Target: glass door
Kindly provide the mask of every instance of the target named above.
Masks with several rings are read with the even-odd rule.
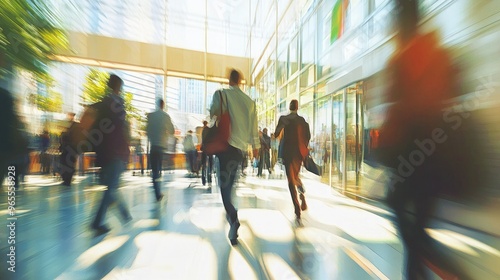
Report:
[[[330,185],[331,157],[332,140],[331,133],[331,128],[332,124],[330,120],[332,119],[332,99],[330,95],[317,101],[316,106],[315,125],[312,140],[312,155],[315,162],[319,165],[321,174],[321,181]]]
[[[362,145],[363,141],[362,128],[363,128],[362,121],[362,82],[346,87],[346,131],[345,146],[346,186],[346,191],[357,193],[359,188],[361,168],[362,158]]]
[[[332,121],[330,138],[331,136],[331,168],[330,175],[332,188],[333,187],[337,188],[343,191],[344,182],[345,182],[344,176],[345,148],[344,149],[345,120],[344,89],[333,94],[332,99],[332,115],[331,119]]]

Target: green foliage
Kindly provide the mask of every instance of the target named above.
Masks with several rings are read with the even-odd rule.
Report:
[[[10,70],[8,66],[11,65],[21,68],[33,73],[36,77],[45,80],[48,76],[46,66],[50,61],[52,56],[60,49],[67,48],[68,42],[65,34],[60,27],[57,17],[50,7],[47,5],[47,1],[39,0],[10,0],[8,1],[0,1],[0,76],[6,75]]]
[[[109,78],[110,74],[107,72],[103,71],[93,68],[91,68],[85,79],[86,81],[84,85],[83,94],[82,98],[85,104],[90,104],[101,101],[110,91],[107,86],[107,82]],[[141,116],[140,112],[132,104],[133,94],[129,92],[125,92],[121,95],[123,97],[128,119],[133,118],[140,122],[145,121],[145,117]]]
[[[62,94],[59,93],[49,89],[47,95],[45,96],[38,94],[34,95],[33,101],[39,110],[47,112],[62,112],[62,104],[63,106]]]
[[[86,104],[91,104],[100,101],[107,95],[109,91],[107,85],[107,81],[109,78],[110,74],[104,71],[99,70],[92,67],[89,72],[85,78],[85,82],[83,92],[83,102]]]

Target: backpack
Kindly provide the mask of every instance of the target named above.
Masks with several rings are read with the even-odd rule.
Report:
[[[70,145],[78,154],[88,152],[95,152],[98,147],[102,142],[103,138],[99,136],[99,120],[103,117],[102,108],[103,102],[98,102],[88,106],[84,111],[81,118],[80,117],[80,122],[75,124],[76,126],[71,136]]]

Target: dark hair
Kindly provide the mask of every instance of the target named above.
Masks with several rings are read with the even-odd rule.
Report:
[[[165,103],[163,99],[162,98],[158,98],[157,101],[157,106],[161,108],[164,107]]]
[[[241,77],[240,73],[236,69],[232,69],[230,73],[230,82],[237,83],[237,84],[240,83]]]
[[[291,111],[295,111],[298,110],[298,100],[294,99],[292,100],[291,101],[289,107],[289,108]]]
[[[416,29],[418,24],[419,18],[419,12],[417,0],[395,0],[396,7],[398,23],[404,36],[411,36]]]
[[[123,80],[121,78],[114,74],[111,74],[108,80],[107,86],[112,89],[115,90],[119,89],[122,85],[123,84]]]
[[[203,125],[207,125],[208,123],[205,119],[203,122]]]

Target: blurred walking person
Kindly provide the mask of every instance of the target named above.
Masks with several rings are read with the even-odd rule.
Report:
[[[270,139],[271,147],[271,169],[273,169],[274,168],[276,164],[278,159],[278,155],[279,141],[276,136],[275,133],[271,133]]]
[[[262,176],[262,169],[267,167],[269,174],[273,174],[272,173],[270,161],[270,153],[271,139],[267,134],[268,131],[266,127],[262,130],[262,134],[260,138],[261,147],[260,152],[258,170],[257,176]]]
[[[102,198],[101,203],[92,224],[92,228],[99,234],[107,233],[110,229],[104,224],[105,215],[109,206],[115,202],[121,215],[123,223],[127,223],[132,220],[130,213],[120,194],[118,189],[121,176],[126,167],[129,157],[129,143],[130,135],[123,98],[121,96],[123,81],[118,75],[111,74],[108,81],[107,85],[110,91],[101,102],[95,104],[97,113],[96,125],[92,130],[100,130],[90,132],[102,134],[102,141],[95,146],[96,156],[96,165],[101,167],[100,177],[101,183],[107,186]]]
[[[68,113],[69,125],[65,132],[62,133],[60,140],[60,149],[61,155],[59,161],[60,162],[59,171],[63,182],[62,184],[66,186],[71,186],[72,179],[74,175],[76,163],[78,155],[76,152],[77,148],[75,144],[73,143],[77,126],[74,120],[75,114],[73,113]]]
[[[185,136],[184,140],[183,141],[183,145],[187,163],[187,168],[190,176],[197,176],[198,172],[197,165],[197,150],[194,144],[193,135],[193,131],[189,130]]]
[[[223,152],[216,155],[219,160],[219,179],[222,199],[224,207],[226,211],[226,217],[230,225],[228,237],[232,245],[237,245],[238,230],[240,223],[238,218],[237,211],[233,205],[231,197],[238,167],[242,164],[243,154],[247,152],[248,145],[252,145],[255,155],[260,145],[255,102],[239,88],[241,81],[241,75],[237,70],[233,69],[230,73],[229,80],[229,88],[216,92],[213,97],[210,109],[210,117],[216,116],[220,116],[221,112],[229,112],[230,120],[230,131],[228,143],[229,147]],[[221,99],[225,101],[221,104]]]
[[[280,142],[280,158],[282,158],[288,182],[289,189],[294,207],[296,218],[295,222],[297,226],[302,226],[301,211],[305,211],[307,207],[305,196],[305,190],[302,182],[299,176],[300,169],[304,160],[308,153],[308,144],[311,136],[309,126],[305,119],[297,114],[298,108],[298,101],[294,99],[290,103],[289,107],[290,113],[287,115],[280,117],[278,124],[275,130],[275,135],[280,135],[283,131],[283,135]],[[297,193],[298,190],[301,203],[299,204]]]
[[[157,104],[157,110],[147,115],[147,127],[146,129],[148,138],[150,142],[150,162],[152,173],[153,188],[154,188],[156,200],[161,201],[163,197],[160,186],[162,170],[163,154],[167,148],[168,140],[174,133],[174,127],[170,117],[164,110],[165,103],[163,99],[158,99]]]
[[[388,188],[387,203],[393,208],[396,218],[396,226],[405,246],[406,256],[405,273],[408,280],[426,278],[425,260],[443,269],[457,274],[457,270],[436,248],[434,242],[425,229],[435,205],[435,200],[441,188],[449,183],[450,178],[446,178],[445,171],[453,162],[442,157],[442,150],[448,148],[455,140],[444,142],[451,135],[444,131],[447,125],[443,120],[444,104],[457,93],[455,70],[448,54],[439,44],[435,33],[421,33],[418,29],[419,16],[418,1],[406,0],[396,0],[397,21],[399,25],[398,48],[389,63],[387,69],[390,80],[387,94],[390,104],[385,121],[380,131],[379,144],[379,160],[394,171],[394,177]],[[460,153],[464,146],[454,151],[455,154]],[[420,150],[423,145],[428,158]],[[407,213],[410,206],[414,216]],[[410,162],[417,162],[413,166]]]
[[[207,182],[211,187],[212,181],[213,159],[213,155],[207,155],[204,150],[203,141],[205,138],[208,132],[208,125],[207,127],[208,122],[207,121],[203,121],[202,140],[201,148],[202,154],[201,154],[202,176],[202,182],[203,186],[205,186]]]
[[[24,125],[17,113],[14,99],[11,93],[5,89],[0,87],[0,170],[0,189],[5,178],[8,177],[8,191],[11,192],[13,187],[16,189],[19,188],[20,179],[19,175],[22,174],[25,163],[25,158],[28,151],[28,139],[24,131]]]

